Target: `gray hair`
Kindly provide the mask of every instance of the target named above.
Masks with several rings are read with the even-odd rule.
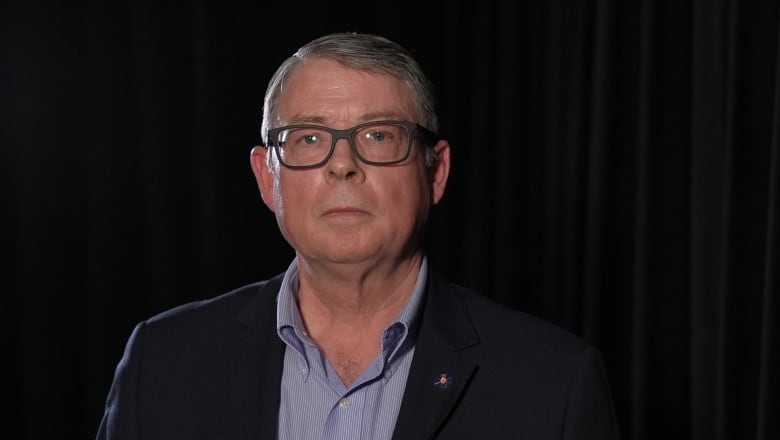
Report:
[[[308,58],[321,58],[335,61],[347,67],[363,71],[384,73],[398,79],[407,85],[420,114],[424,118],[423,125],[436,134],[439,127],[438,118],[435,111],[436,103],[432,85],[410,52],[396,43],[377,35],[354,33],[334,33],[314,40],[301,47],[298,51],[282,63],[269,82],[264,99],[263,116],[261,131],[262,139],[266,142],[272,119],[275,114],[276,104],[284,81],[299,63]]]

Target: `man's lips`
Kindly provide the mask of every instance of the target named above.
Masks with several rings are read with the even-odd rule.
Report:
[[[352,215],[362,215],[367,214],[367,211],[356,207],[337,207],[335,208],[331,208],[327,210],[323,213],[323,216],[331,216]]]

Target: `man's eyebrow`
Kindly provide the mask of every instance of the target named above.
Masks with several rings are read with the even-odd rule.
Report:
[[[297,124],[313,124],[324,125],[327,123],[327,119],[322,116],[311,116],[300,115],[290,118],[290,123]]]
[[[363,122],[367,122],[375,120],[397,120],[406,118],[399,113],[392,111],[380,111],[376,112],[372,112],[364,114],[358,118],[358,121]],[[329,123],[329,119],[323,116],[317,115],[297,115],[290,118],[290,124],[307,124],[326,125]]]
[[[360,119],[364,121],[379,120],[393,120],[404,119],[404,116],[396,112],[388,111],[381,111],[379,112],[371,112],[363,115]]]

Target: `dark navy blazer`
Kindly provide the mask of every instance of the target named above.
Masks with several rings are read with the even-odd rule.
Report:
[[[397,440],[432,439],[524,439],[617,440],[618,430],[606,375],[598,350],[569,332],[524,313],[510,310],[471,290],[450,284],[432,272],[427,287],[413,360],[393,438]],[[284,346],[276,332],[276,299],[283,275],[253,284],[212,299],[179,306],[136,325],[117,369],[97,436],[97,440],[154,439],[274,439],[276,435]]]

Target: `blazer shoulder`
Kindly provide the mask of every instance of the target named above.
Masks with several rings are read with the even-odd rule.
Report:
[[[250,313],[255,318],[267,315],[275,317],[275,310],[276,298],[283,274],[280,274],[272,278],[245,285],[211,298],[193,301],[176,306],[154,315],[142,322],[144,326],[153,328],[161,327],[194,325],[203,326],[212,323],[222,323],[243,317]],[[251,321],[251,317],[246,319]]]
[[[437,283],[440,299],[446,298],[447,302],[462,302],[464,318],[460,322],[469,321],[481,344],[488,346],[494,346],[503,351],[510,352],[521,349],[525,351],[530,350],[541,352],[553,351],[560,355],[579,357],[586,351],[596,347],[572,331],[552,322],[520,310],[513,309],[476,290],[440,279]]]

